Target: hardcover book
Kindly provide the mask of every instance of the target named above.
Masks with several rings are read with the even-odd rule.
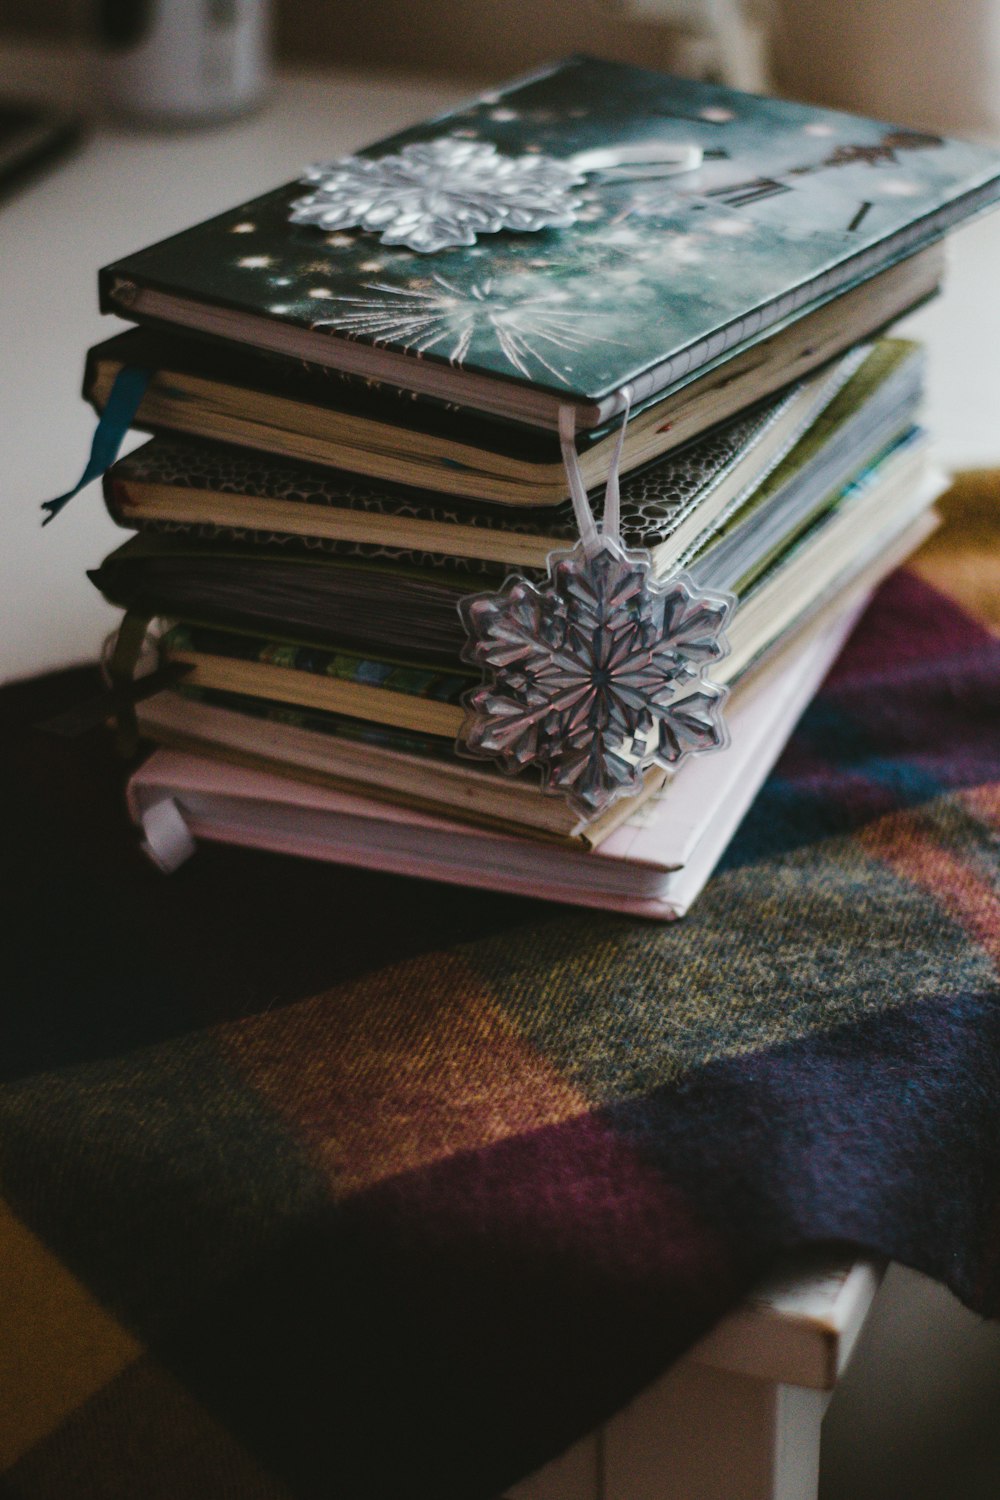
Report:
[[[556,506],[517,508],[464,500],[290,462],[280,463],[235,446],[161,437],[117,462],[105,475],[104,494],[112,518],[126,526],[184,523],[205,526],[205,534],[270,532],[274,538],[298,535],[317,546],[325,542],[358,543],[361,548],[398,549],[514,565],[543,566],[548,552],[576,538],[571,502]],[[655,547],[684,529],[693,537],[728,500],[764,477],[830,401],[861,361],[854,352],[821,376],[814,376],[627,477],[621,487],[622,517],[627,544]]]
[[[131,329],[91,349],[84,377],[84,396],[103,412],[119,373],[128,366],[151,373],[133,421],[141,429],[185,433],[404,485],[511,506],[557,504],[569,493],[557,437],[541,428],[481,417],[466,405],[428,401],[388,387],[346,383],[333,372],[214,341],[165,335],[149,329]],[[934,293],[943,273],[943,247],[939,242],[909,256],[838,296],[773,329],[754,335],[681,381],[668,394],[632,411],[620,464],[622,474],[643,466],[814,371]],[[576,434],[581,467],[587,487],[603,484],[617,440],[617,425]]]
[[[350,477],[266,464],[259,456],[228,448],[157,440],[117,464],[105,483],[117,519],[147,514],[259,520],[267,514],[280,529],[284,510],[335,551],[276,543],[254,546],[240,527],[194,527],[195,535],[146,532],[119,548],[90,576],[110,601],[132,611],[297,633],[312,641],[404,652],[417,639],[427,660],[453,664],[463,640],[456,600],[517,568],[540,578],[548,552],[570,545],[576,533],[571,506],[512,514],[495,507],[454,504],[414,492],[377,491]],[[901,339],[857,350],[825,374],[624,482],[621,498],[622,533],[627,546],[647,546],[661,575],[682,563],[705,585],[743,594],[774,557],[869,469],[922,447],[912,425],[921,388],[922,352]],[[352,533],[368,542],[346,542]]]
[[[454,655],[443,655],[439,666],[401,646],[395,654],[318,644],[289,632],[282,640],[245,630],[202,625],[188,619],[171,626],[160,643],[163,660],[189,669],[184,685],[232,694],[241,694],[365,720],[422,735],[454,740],[463,724],[462,695],[479,677],[459,660],[460,632],[456,629]],[[921,518],[943,487],[937,474],[926,474],[924,445],[916,441],[893,451],[764,563],[741,597],[727,633],[732,651],[713,674],[716,681],[732,683],[880,559],[898,559],[906,537],[920,533]],[[424,651],[424,632],[415,613],[405,620]]]
[[[164,689],[135,705],[140,734],[164,746],[348,792],[361,792],[380,801],[438,813],[464,822],[597,849],[624,823],[635,822],[639,811],[663,786],[666,772],[649,772],[640,796],[623,799],[596,819],[579,819],[561,798],[539,796],[536,782],[503,776],[498,770],[459,758],[450,742],[282,703],[209,689]],[[770,710],[773,729],[782,723],[784,691],[820,637],[852,618],[859,603],[934,524],[924,516],[842,587],[823,607],[805,616],[776,647],[745,672],[731,699],[726,716],[745,726],[748,703],[755,703],[754,714]],[[671,807],[669,852],[660,847],[660,858],[679,867],[687,864],[698,841],[702,806],[675,798]],[[755,774],[757,745],[740,732],[740,756],[727,759],[734,785],[744,776],[744,753]],[[697,790],[690,763],[681,772],[685,789]]]
[[[420,664],[453,670],[465,640],[458,607],[463,596],[495,586],[505,570],[480,578],[446,567],[300,553],[262,558],[258,550],[158,536],[139,536],[119,549],[89,575],[109,601],[140,617],[161,616],[255,633],[266,632],[290,642],[410,657],[419,642]],[[779,490],[774,504],[764,492],[745,520],[736,515],[710,535],[705,546],[686,559],[687,570],[700,585],[733,593],[744,600],[806,533],[820,531],[823,518],[877,491],[887,506],[908,485],[918,486],[925,462],[926,440],[920,429],[909,429],[858,471],[851,462],[851,480],[831,488],[821,467],[795,494],[792,508]],[[522,575],[541,580],[540,569],[525,570]]]
[[[574,58],[367,148],[370,163],[414,145],[447,140],[492,146],[505,157],[539,156],[580,165],[575,221],[534,232],[480,234],[475,244],[424,254],[351,227],[331,233],[289,219],[303,183],[289,183],[158,244],[119,259],[101,273],[102,306],[111,313],[185,328],[554,429],[561,404],[572,404],[578,428],[592,429],[624,409],[626,387],[638,403],[662,393],[746,341],[917,250],[1000,196],[1000,158],[995,151],[922,131],[586,58]],[[611,147],[621,160],[657,149],[684,150],[701,161],[696,170],[666,177],[586,167]]]
[[[136,704],[137,727],[142,737],[162,745],[350,791],[361,788],[387,802],[454,815],[458,809],[464,821],[594,848],[631,816],[644,799],[658,790],[667,774],[657,768],[647,773],[642,793],[621,800],[596,819],[583,819],[561,798],[540,796],[535,781],[511,779],[492,766],[458,758],[451,742],[328,713],[241,695],[198,689],[164,689]]]

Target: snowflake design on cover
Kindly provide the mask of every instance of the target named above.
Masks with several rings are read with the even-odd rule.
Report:
[[[353,156],[308,168],[302,180],[316,189],[291,203],[291,222],[315,225],[326,231],[356,228],[379,232],[383,245],[403,245],[422,254],[475,243],[477,234],[508,230],[524,232],[571,226],[582,201],[570,191],[586,179],[573,165],[540,155],[506,156],[489,143],[447,137],[404,147],[401,152],[374,159]]]
[[[549,582],[539,588],[515,576],[501,592],[465,598],[459,606],[469,639],[462,656],[484,670],[484,683],[463,696],[467,718],[458,747],[467,754],[494,760],[510,774],[538,765],[545,791],[561,793],[583,817],[594,817],[619,797],[640,791],[644,772],[655,765],[673,770],[690,753],[722,747],[727,741],[721,713],[726,691],[706,680],[706,671],[729,651],[723,632],[734,605],[730,598],[700,590],[682,573],[661,584],[653,577],[648,553],[629,552],[611,538],[601,538],[593,550],[582,541],[570,551],[549,557]]]

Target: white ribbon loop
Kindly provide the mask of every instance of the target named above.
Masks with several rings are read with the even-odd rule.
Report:
[[[582,151],[568,158],[567,164],[583,174],[599,173],[610,180],[628,180],[634,178],[658,178],[694,171],[702,165],[703,149],[696,145],[648,141]]]
[[[604,511],[601,530],[604,537],[610,537],[616,542],[620,541],[620,467],[626,430],[630,412],[632,396],[632,387],[628,385],[622,388],[624,407],[621,425],[619,429],[609,471],[606,487]]]
[[[596,551],[600,543],[600,536],[581,473],[575,442],[576,421],[574,408],[567,403],[559,407],[559,434],[562,457],[570,489],[570,494],[580,538],[588,555]]]
[[[558,419],[561,450],[576,521],[581,540],[588,555],[598,551],[603,538],[620,542],[620,467],[632,396],[632,386],[624,386],[621,393],[624,401],[624,411],[611,459],[606,487],[602,521],[599,529],[582,476],[575,441],[575,410],[569,403],[560,406]]]

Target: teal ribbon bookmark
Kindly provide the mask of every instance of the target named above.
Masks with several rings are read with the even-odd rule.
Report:
[[[104,410],[99,419],[87,464],[77,484],[64,494],[43,503],[41,507],[46,513],[41,525],[47,525],[80,490],[105,472],[116,459],[122,442],[131,425],[152,376],[152,370],[136,366],[124,366],[116,376]]]

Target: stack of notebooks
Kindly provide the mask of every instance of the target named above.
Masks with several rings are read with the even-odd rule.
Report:
[[[113,518],[135,534],[91,575],[106,597],[126,611],[113,669],[122,678],[152,633],[167,684],[134,705],[140,735],[160,746],[130,780],[129,805],[154,859],[172,869],[201,837],[659,917],[682,914],[699,891],[876,584],[930,532],[940,485],[919,420],[923,353],[886,329],[939,287],[945,230],[1000,197],[1000,164],[986,149],[892,126],[586,59],[574,59],[366,150],[371,160],[437,139],[493,143],[502,154],[585,158],[655,142],[698,149],[698,169],[663,177],[647,164],[587,172],[572,225],[480,235],[472,245],[420,253],[365,230],[289,222],[294,182],[106,268],[100,281],[104,309],[138,324],[90,351],[84,392],[99,411],[115,403],[116,378],[129,369],[145,391],[133,420],[153,438],[107,470],[104,493]],[[620,525],[626,546],[647,548],[662,579],[683,567],[697,584],[735,596],[729,654],[711,675],[728,686],[729,747],[646,775],[641,791],[587,821],[529,774],[513,777],[456,752],[465,694],[480,678],[464,660],[460,598],[499,588],[510,574],[544,581],[547,557],[578,539],[557,427],[566,406],[573,411],[580,468],[599,509],[624,411]]]

